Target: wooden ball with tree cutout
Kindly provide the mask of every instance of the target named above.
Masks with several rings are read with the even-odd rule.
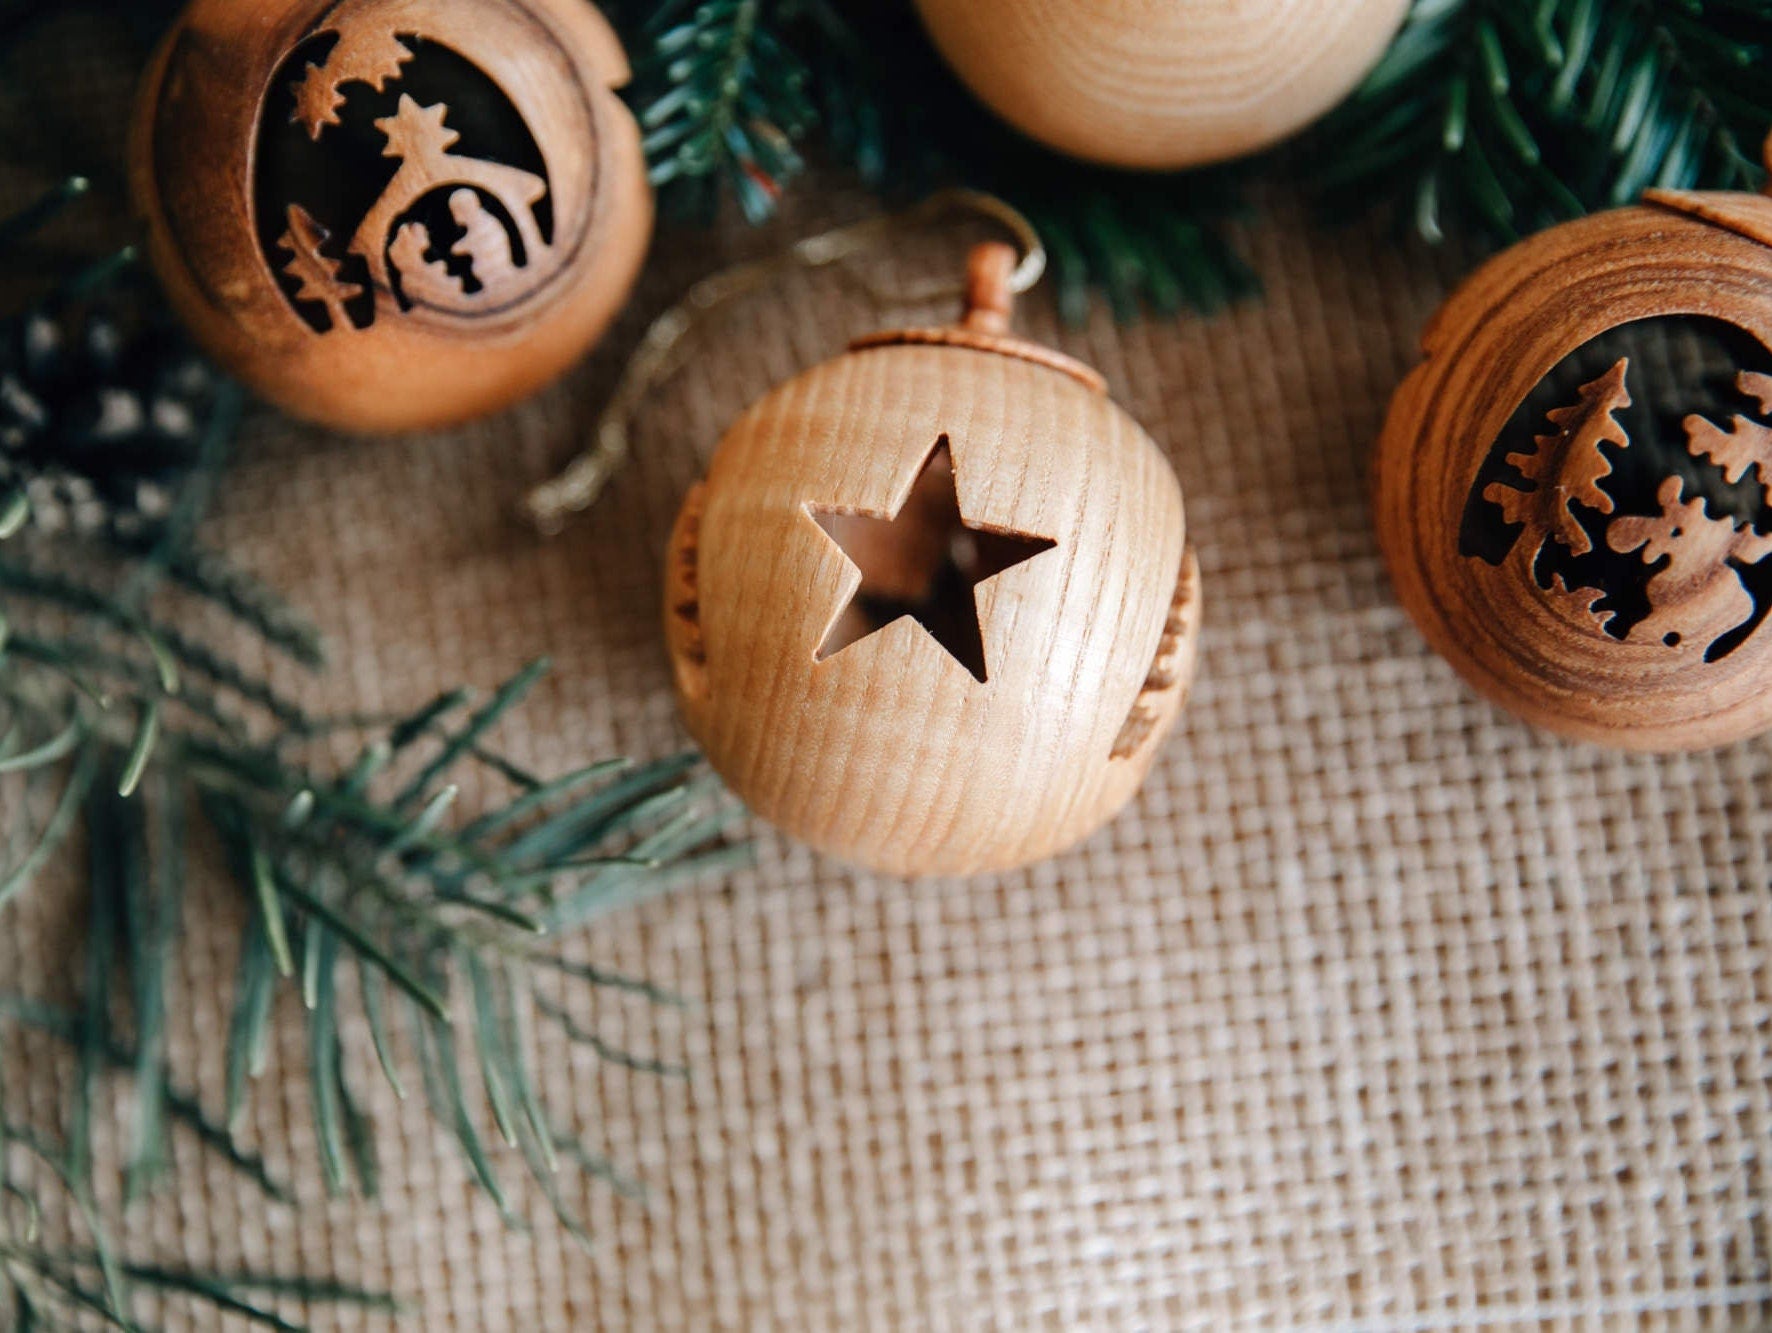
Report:
[[[798,838],[846,861],[901,874],[955,874],[1011,868],[1057,853],[1096,831],[1134,795],[1181,710],[1193,675],[1200,605],[1198,568],[1186,541],[1181,490],[1163,454],[1083,364],[1007,333],[1012,251],[992,244],[974,252],[970,312],[959,327],[879,333],[771,392],[733,425],[679,515],[668,554],[665,623],[682,717],[714,767],[752,809]]]
[[[636,125],[614,90],[628,79],[627,60],[612,30],[588,0],[194,0],[167,34],[140,91],[131,147],[132,183],[154,265],[174,307],[208,351],[243,382],[293,414],[346,429],[383,432],[449,424],[500,409],[545,385],[590,350],[625,301],[649,245],[653,207]]]
[[[1409,0],[1027,0],[915,0],[925,25],[948,63],[977,97],[1018,130],[1069,155],[1116,166],[1172,171],[1256,153],[1306,127],[1351,92],[1382,55],[1404,17]]]
[[[1430,642],[1481,692],[1529,721],[1574,738],[1630,749],[1665,751],[1713,747],[1772,729],[1772,434],[1772,199],[1746,193],[1650,191],[1639,205],[1565,224],[1527,240],[1489,262],[1450,299],[1424,335],[1426,358],[1396,394],[1377,452],[1375,482],[1378,536],[1401,599]]]

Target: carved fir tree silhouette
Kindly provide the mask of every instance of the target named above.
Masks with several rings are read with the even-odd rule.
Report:
[[[444,124],[449,110],[443,104],[423,108],[409,95],[402,94],[395,115],[374,122],[388,142],[383,155],[400,160],[399,170],[361,222],[351,247],[366,258],[377,287],[392,288],[385,250],[396,225],[417,203],[436,188],[453,184],[479,191],[495,200],[517,229],[524,251],[524,262],[532,265],[546,248],[534,210],[548,191],[543,178],[505,164],[449,153],[461,136]]]
[[[1628,358],[1621,358],[1605,375],[1578,388],[1578,402],[1546,413],[1557,433],[1537,436],[1532,454],[1510,453],[1507,459],[1534,487],[1528,491],[1497,481],[1484,490],[1484,497],[1500,507],[1508,523],[1526,525],[1526,560],[1535,558],[1544,540],[1555,539],[1575,555],[1585,555],[1594,544],[1571,505],[1578,503],[1604,514],[1612,514],[1615,501],[1599,484],[1613,469],[1600,447],[1604,443],[1626,448],[1630,441],[1614,414],[1632,404],[1626,385]]]
[[[354,326],[346,311],[346,303],[362,294],[362,287],[339,279],[340,264],[323,253],[321,249],[329,234],[299,205],[290,205],[287,212],[288,226],[278,245],[291,256],[284,266],[286,272],[301,284],[294,297],[300,301],[316,302],[325,306],[331,330],[349,329]]]

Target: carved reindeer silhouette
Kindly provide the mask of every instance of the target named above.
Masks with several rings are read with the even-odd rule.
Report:
[[[1753,565],[1772,552],[1772,536],[1759,535],[1750,527],[1737,528],[1731,520],[1708,517],[1702,499],[1681,500],[1683,486],[1680,477],[1669,476],[1656,492],[1663,511],[1656,516],[1627,516],[1614,519],[1607,530],[1607,544],[1620,555],[1640,551],[1645,564],[1667,558],[1668,564],[1648,580],[1647,591],[1652,608],[1650,615],[1632,629],[1632,637],[1657,638],[1672,647],[1683,643],[1708,645],[1754,618],[1756,604],[1740,579],[1736,565]],[[1726,565],[1737,577],[1722,577]]]
[[[428,194],[442,186],[457,185],[481,191],[497,201],[516,227],[524,250],[523,265],[533,265],[547,248],[533,210],[548,192],[544,179],[520,169],[483,159],[454,155],[448,151],[461,137],[444,123],[449,109],[444,105],[421,108],[411,96],[402,94],[395,115],[375,122],[388,141],[384,156],[401,159],[399,170],[360,224],[350,247],[365,257],[376,285],[385,291],[393,286],[386,256],[391,233],[398,220]],[[485,275],[479,275],[483,291],[489,288]],[[484,235],[471,238],[483,247]]]

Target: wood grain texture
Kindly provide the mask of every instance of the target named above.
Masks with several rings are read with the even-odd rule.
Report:
[[[1131,798],[1180,710],[1193,672],[1199,609],[1198,569],[1186,547],[1181,490],[1160,450],[1122,409],[1068,373],[1011,353],[909,341],[858,348],[781,386],[744,414],[722,441],[706,480],[684,503],[668,556],[665,618],[680,704],[689,729],[739,796],[776,825],[837,857],[901,874],[966,873],[1017,866],[1053,854],[1093,832]],[[976,609],[987,677],[981,682],[911,614],[897,618],[820,661],[819,648],[863,584],[862,571],[817,518],[826,512],[901,518],[933,447],[947,440],[960,513],[968,525],[1003,534],[1036,534],[1052,544],[976,585]]]
[[[585,0],[194,0],[163,42],[140,91],[131,147],[132,181],[154,265],[175,307],[204,346],[237,377],[293,414],[346,429],[383,432],[447,424],[499,409],[548,383],[591,348],[625,300],[648,246],[653,211],[636,124],[613,90],[628,79],[627,61],[610,27]]]
[[[1374,64],[1400,25],[1408,0],[916,0],[924,21],[943,55],[977,96],[1018,129],[1063,152],[1099,162],[1134,168],[1174,169],[1229,159],[1263,149],[1311,123],[1344,97]]]
[[[1517,474],[1480,492],[1520,528],[1505,559],[1497,563],[1461,551],[1461,525],[1488,456],[1502,430],[1548,373],[1576,350],[1637,321],[1679,317],[1721,321],[1772,349],[1772,201],[1749,196],[1654,194],[1649,203],[1565,224],[1514,247],[1482,268],[1447,303],[1424,335],[1426,358],[1396,394],[1379,444],[1374,473],[1377,530],[1398,594],[1430,642],[1482,693],[1528,720],[1571,737],[1629,749],[1671,751],[1717,746],[1772,728],[1772,636],[1756,619],[1746,588],[1752,564],[1764,556],[1772,512],[1751,490],[1748,519],[1721,509],[1727,479],[1772,488],[1772,476],[1746,472],[1766,428],[1739,416],[1729,431],[1698,413],[1672,417],[1679,474],[1703,476],[1708,452],[1723,459],[1706,505],[1687,492],[1696,484],[1671,474],[1627,513],[1612,503],[1620,469],[1639,462],[1647,442],[1630,438],[1617,421],[1635,392],[1661,391],[1677,404],[1702,386],[1654,384],[1623,358],[1542,421],[1534,445],[1509,459]],[[1590,557],[1596,531],[1609,552],[1642,562],[1629,568],[1644,584],[1645,612],[1621,637],[1604,587],[1546,575],[1541,553]],[[1744,370],[1733,378],[1747,410],[1766,380]]]

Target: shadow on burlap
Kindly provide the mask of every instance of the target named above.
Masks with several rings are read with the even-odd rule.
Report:
[[[1021,327],[1094,364],[1175,462],[1205,573],[1207,616],[1200,684],[1182,726],[1128,814],[1070,856],[996,880],[909,884],[854,874],[760,829],[757,869],[606,922],[587,955],[694,997],[684,1012],[604,999],[581,1015],[612,1039],[690,1066],[686,1082],[628,1076],[544,1033],[545,1088],[590,1140],[648,1182],[649,1205],[574,1186],[599,1245],[584,1255],[533,1205],[534,1235],[512,1235],[421,1107],[396,1105],[366,1065],[367,1032],[347,1026],[358,1087],[376,1090],[384,1193],[378,1204],[326,1199],[307,1100],[302,1015],[285,998],[274,1065],[243,1134],[300,1183],[300,1207],[271,1206],[190,1141],[177,1143],[178,1189],[129,1219],[132,1245],[171,1262],[330,1270],[407,1296],[425,1330],[996,1328],[1414,1330],[1489,1327],[1758,1328],[1772,1312],[1765,1157],[1772,1138],[1772,932],[1766,742],[1681,759],[1626,758],[1536,735],[1473,697],[1415,635],[1388,590],[1368,522],[1366,463],[1388,394],[1413,361],[1417,332],[1467,258],[1400,247],[1377,228],[1324,234],[1282,197],[1247,237],[1268,297],[1217,319],[1059,330],[1047,299],[1029,298]],[[592,516],[545,545],[510,521],[518,493],[577,451],[639,328],[697,275],[859,212],[867,201],[839,191],[769,229],[666,234],[631,315],[580,373],[512,414],[451,433],[373,444],[254,416],[207,537],[310,609],[331,637],[334,671],[316,683],[243,653],[319,706],[404,709],[462,680],[485,686],[544,652],[558,668],[501,738],[522,762],[556,771],[614,751],[654,757],[680,746],[658,626],[661,552],[675,507],[731,417],[770,386],[885,320],[835,274],[789,277],[698,330],[693,361],[637,422],[634,460]],[[224,886],[194,888],[173,1058],[181,1077],[218,1096],[239,908]],[[67,970],[73,878],[44,884],[0,936],[0,970],[49,991]],[[952,233],[918,242],[885,276],[922,277],[959,267],[965,244]],[[51,1113],[66,1072],[40,1051],[27,1068],[41,1115]],[[373,1326],[322,1311],[319,1327]]]

